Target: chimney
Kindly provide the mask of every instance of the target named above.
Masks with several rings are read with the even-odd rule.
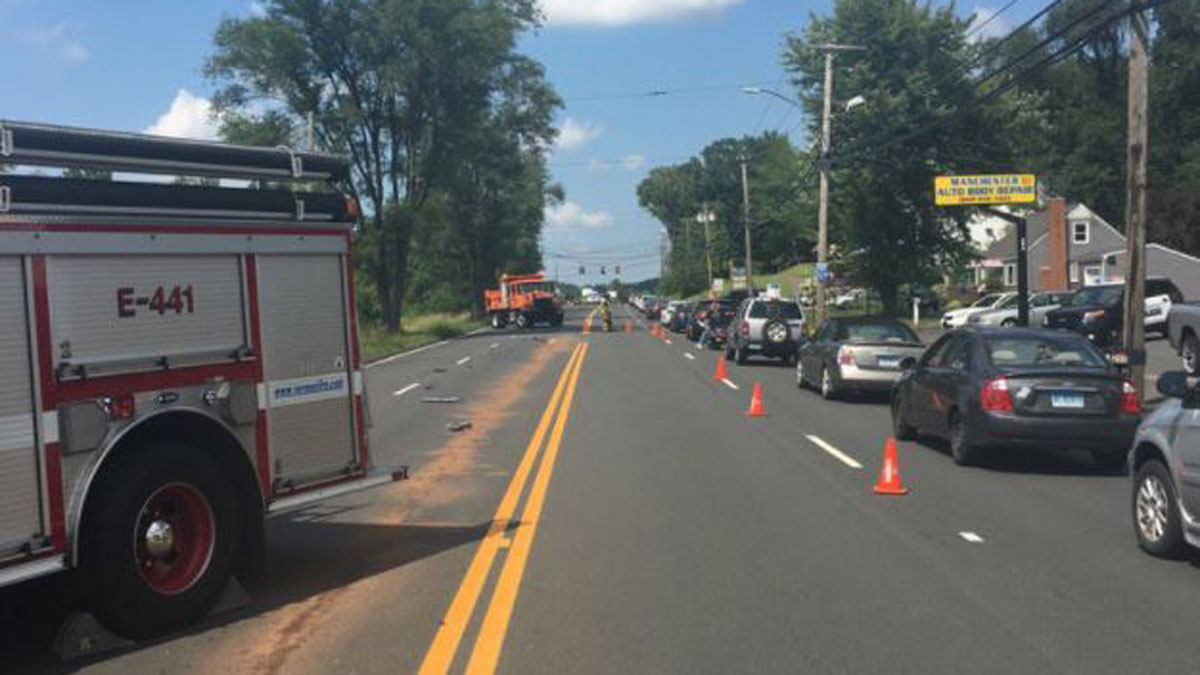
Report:
[[[1041,284],[1041,291],[1064,291],[1069,289],[1068,267],[1069,263],[1068,236],[1065,198],[1052,198],[1048,204],[1047,243],[1043,257]]]

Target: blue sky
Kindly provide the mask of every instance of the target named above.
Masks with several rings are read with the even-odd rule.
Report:
[[[622,265],[622,278],[630,282],[658,275],[659,225],[637,206],[636,185],[652,166],[682,161],[716,138],[778,129],[802,140],[801,114],[768,97],[743,95],[740,86],[781,82],[785,75],[779,62],[784,33],[802,28],[810,12],[827,13],[833,0],[543,0],[547,26],[523,39],[521,49],[545,63],[550,78],[567,103],[557,120],[563,134],[550,162],[555,177],[566,189],[568,202],[549,212],[544,238],[548,271],[575,283],[610,279],[613,265]],[[4,88],[0,88],[0,118],[201,137],[214,133],[206,101],[213,88],[201,73],[216,25],[223,16],[248,16],[255,10],[251,0],[0,0],[0,61],[6,64]],[[1045,3],[1022,1],[984,29],[1000,35]],[[1008,4],[1002,0],[959,3],[964,15],[979,11],[981,17]],[[705,90],[661,96],[636,96],[647,91]],[[587,275],[580,277],[578,258],[588,259]],[[599,262],[607,264],[609,277],[599,277]]]

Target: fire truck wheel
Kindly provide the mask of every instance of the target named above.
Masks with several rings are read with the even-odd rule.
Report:
[[[492,314],[491,320],[493,329],[502,329],[506,327],[508,322],[507,317],[503,312],[497,312]]]
[[[188,446],[160,443],[145,448],[102,474],[89,499],[80,534],[80,570],[82,587],[89,606],[99,620],[112,631],[135,640],[158,636],[199,620],[212,609],[226,585],[235,562],[240,523],[237,502],[229,481],[215,462]]]
[[[516,319],[516,324],[518,328],[523,329],[530,327],[531,323],[529,315],[523,312],[517,314]]]

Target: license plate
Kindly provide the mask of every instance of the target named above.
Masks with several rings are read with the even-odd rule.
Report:
[[[1082,394],[1066,393],[1051,393],[1051,404],[1053,408],[1076,409],[1082,409],[1085,404],[1085,399]]]
[[[879,356],[877,359],[877,365],[881,367],[897,367],[900,361],[900,357],[896,356]]]

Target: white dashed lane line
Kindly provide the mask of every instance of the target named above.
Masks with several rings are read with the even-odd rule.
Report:
[[[847,466],[854,469],[862,469],[863,465],[859,462],[819,437],[812,435],[805,435],[809,441]]]
[[[695,360],[695,356],[689,353],[684,352],[683,356],[689,360]]]
[[[984,538],[974,532],[967,531],[963,531],[958,533],[961,538],[968,542],[973,543],[984,543]]]
[[[739,390],[740,388],[739,386],[727,378],[722,380],[725,385],[734,390]]]
[[[472,360],[470,356],[466,356],[456,362],[456,365],[464,365]]]
[[[413,383],[401,389],[394,392],[393,395],[395,397],[399,397],[420,386],[420,383]]]

